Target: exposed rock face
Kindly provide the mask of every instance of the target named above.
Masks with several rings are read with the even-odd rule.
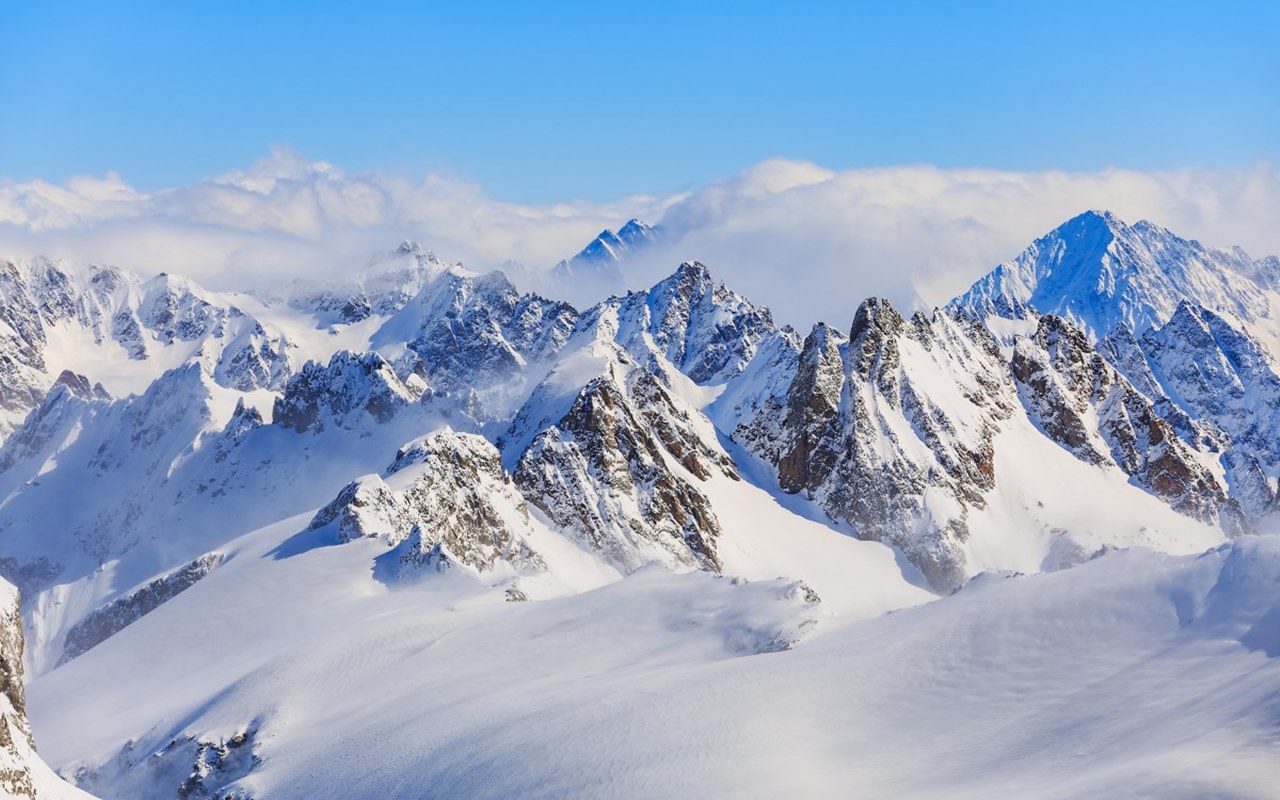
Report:
[[[951,303],[951,309],[985,319],[1021,320],[1033,325],[1042,314],[1068,318],[1119,372],[1189,448],[1221,462],[1232,501],[1223,506],[1229,515],[1258,520],[1275,509],[1280,444],[1280,383],[1272,357],[1250,332],[1274,338],[1278,331],[1271,307],[1280,279],[1275,256],[1255,261],[1240,249],[1213,250],[1144,221],[1128,226],[1107,212],[1087,212],[1038,240],[1014,260],[999,266]],[[1166,489],[1183,484],[1186,475],[1159,481]],[[997,325],[1011,345],[1010,326]]]
[[[566,413],[533,437],[520,456],[513,476],[522,493],[564,531],[623,571],[630,571],[655,558],[672,564],[721,569],[715,549],[721,526],[709,501],[682,472],[695,480],[707,478],[715,471],[737,478],[731,460],[704,440],[694,428],[691,419],[650,372],[638,368],[627,374],[624,366],[614,364],[576,393]]]
[[[885,301],[872,299],[860,306],[847,339],[821,323],[804,340],[784,402],[756,402],[757,414],[735,428],[734,439],[776,466],[780,488],[812,498],[833,519],[850,524],[860,536],[888,541],[899,547],[940,591],[955,589],[967,577],[963,545],[969,535],[968,510],[986,508],[986,495],[995,488],[995,437],[1021,406],[1033,423],[1048,437],[1087,463],[1121,468],[1139,486],[1188,516],[1240,533],[1251,526],[1209,467],[1213,459],[1181,439],[1169,419],[1182,426],[1192,442],[1210,441],[1211,433],[1166,401],[1163,415],[1095,350],[1081,330],[1058,317],[1041,317],[1034,336],[1017,338],[1008,362],[985,327],[968,317],[902,317]],[[1266,481],[1243,464],[1241,470],[1264,497]]]
[[[316,530],[333,524],[338,541],[345,542],[364,537],[378,537],[394,547],[394,558],[401,573],[439,564],[446,560],[482,572],[492,571],[501,563],[518,570],[544,569],[543,561],[530,545],[531,529],[528,508],[502,467],[500,455],[491,443],[478,436],[441,430],[410,443],[400,450],[386,480],[376,475],[365,476],[345,487],[332,502],[319,511],[309,526]]]
[[[1073,218],[1031,245],[1015,259],[997,267],[949,305],[950,310],[979,318],[1033,319],[1043,313],[1064,317],[1083,329],[1092,342],[1102,338],[1123,323],[1132,331],[1143,331],[1169,320],[1183,298],[1249,320],[1270,316],[1264,290],[1277,288],[1262,262],[1254,261],[1240,250],[1214,251],[1143,220],[1129,226],[1108,212],[1090,211]]]
[[[437,391],[455,393],[483,389],[522,370],[527,363],[540,361],[554,355],[568,338],[578,314],[571,306],[534,295],[521,295],[502,273],[479,275],[453,269],[437,278],[384,325],[373,338],[373,345],[405,343],[418,359],[417,369]]]
[[[67,631],[59,664],[69,661],[101,643],[204,578],[222,563],[223,557],[217,553],[209,553],[89,613]]]
[[[40,761],[26,715],[23,667],[24,636],[17,589],[0,579],[0,796],[17,800],[52,800],[56,798],[89,797],[60,782],[49,768]]]
[[[673,275],[644,291],[635,291],[619,297],[613,297],[584,312],[578,322],[576,335],[610,338],[661,377],[670,367],[656,363],[659,356],[697,384],[721,384],[740,376],[762,345],[778,332],[768,309],[758,308],[723,284],[714,281],[706,267],[697,262],[684,262]]]
[[[827,325],[819,323],[805,339],[792,385],[787,395],[782,430],[786,432],[780,439],[780,450],[777,454],[779,484],[786,491],[792,493],[803,491],[813,494],[831,473],[840,454],[843,434],[840,422],[840,410],[845,379],[844,362],[841,346],[845,339]]]
[[[659,350],[682,372],[699,384],[721,383],[740,375],[755,354],[761,342],[777,330],[768,309],[758,308],[723,284],[714,282],[707,268],[698,262],[684,262],[672,276],[658,283],[644,294],[647,322],[645,327]]]
[[[1221,448],[1235,454],[1224,458],[1230,484],[1242,487],[1241,500],[1251,515],[1259,516],[1272,506],[1274,493],[1263,490],[1254,473],[1260,467],[1273,477],[1280,469],[1280,380],[1273,360],[1259,344],[1221,317],[1203,308],[1183,303],[1165,326],[1143,334],[1140,345],[1150,367],[1181,409],[1194,419],[1203,420],[1225,434]]]
[[[1082,331],[1058,317],[1041,317],[1034,337],[1018,339],[1010,364],[1026,411],[1047,435],[1080,458],[1091,463],[1113,462],[1132,477],[1134,482],[1171,505],[1176,510],[1206,522],[1216,522],[1227,497],[1214,475],[1137,390],[1091,347]]]
[[[36,793],[28,762],[34,755],[35,744],[26,718],[23,676],[23,631],[17,591],[10,585],[0,580],[0,790],[6,797],[21,798],[36,798]]]
[[[805,340],[780,422],[767,404],[758,416],[737,429],[734,438],[776,465],[780,486],[788,492],[805,492],[834,519],[850,524],[861,537],[889,541],[899,547],[940,590],[955,589],[965,578],[965,560],[960,544],[968,537],[967,509],[985,505],[984,494],[994,486],[993,439],[1001,421],[1012,413],[1012,390],[995,342],[971,324],[941,315],[905,319],[885,301],[872,299],[859,307],[847,340],[825,325],[818,325]]]
[[[105,353],[119,348],[129,360],[144,361],[175,344],[192,351],[219,384],[242,391],[282,388],[293,367],[289,352],[291,345],[283,334],[249,315],[226,296],[211,294],[187,279],[162,274],[148,281],[115,268],[81,267],[38,257],[24,262],[0,262],[0,437],[6,434],[32,409],[41,404],[48,386],[65,365],[49,362],[48,341],[53,331],[74,332],[77,342],[90,341]]]
[[[274,423],[302,432],[310,430],[322,431],[329,426],[346,429],[357,427],[366,414],[379,422],[387,422],[403,407],[418,402],[427,388],[421,379],[412,374],[403,382],[388,362],[374,353],[355,354],[348,351],[341,351],[332,357],[327,366],[310,361],[288,381],[282,397],[276,401],[273,413]]]

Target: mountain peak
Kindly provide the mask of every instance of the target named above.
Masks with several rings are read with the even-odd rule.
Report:
[[[1188,299],[1205,308],[1230,313],[1249,321],[1270,315],[1257,279],[1261,269],[1241,252],[1213,251],[1192,240],[1187,240],[1145,219],[1130,226],[1108,211],[1089,210],[1069,220],[1035,241],[1013,260],[1001,264],[948,306],[953,309],[980,318],[1028,319],[1042,313],[1064,316],[1082,327],[1091,340],[1099,340],[1123,322],[1134,334],[1169,321],[1181,300]]]
[[[625,223],[617,232],[617,237],[623,241],[629,244],[639,240],[647,238],[653,234],[655,229],[651,226],[636,218],[632,218]]]

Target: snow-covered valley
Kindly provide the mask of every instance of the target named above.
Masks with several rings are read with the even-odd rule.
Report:
[[[1083,797],[1270,797],[1280,780],[1280,540],[1273,535],[1280,468],[1280,263],[1206,248],[1155,226],[1090,211],[1063,224],[942,309],[912,314],[873,297],[801,333],[691,261],[659,283],[581,308],[519,289],[502,273],[474,274],[407,242],[343,285],[295,284],[277,293],[215,294],[174,275],[146,280],[118,270],[35,259],[0,269],[0,575],[21,590],[25,646],[0,637],[0,661],[25,665],[26,711],[41,757],[70,784],[101,798],[532,797]],[[558,266],[548,279],[614,285],[656,229],[632,221]],[[33,776],[28,797],[78,796],[23,749],[12,769]]]

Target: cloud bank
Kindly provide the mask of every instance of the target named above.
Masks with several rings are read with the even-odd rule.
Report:
[[[295,277],[330,278],[363,269],[373,254],[390,249],[404,239],[417,239],[445,258],[480,269],[497,268],[510,259],[541,270],[574,253],[605,227],[615,228],[633,215],[666,227],[668,247],[628,265],[628,281],[638,288],[669,273],[679,260],[697,258],[734,287],[773,308],[780,319],[805,328],[819,318],[844,327],[863,297],[882,295],[904,308],[939,306],[995,264],[1016,255],[1028,242],[1086,208],[1108,208],[1129,222],[1144,218],[1215,247],[1239,244],[1256,256],[1280,252],[1280,174],[1265,162],[1245,171],[1189,169],[1154,173],[1114,169],[1094,173],[1016,172],[919,166],[833,171],[803,161],[773,160],[693,192],[665,197],[634,196],[607,203],[575,201],[546,206],[501,202],[473,183],[435,174],[420,180],[385,174],[349,174],[324,162],[308,162],[290,151],[280,150],[251,167],[182,187],[152,192],[137,190],[113,174],[73,179],[64,184],[0,182],[0,255],[49,255],[73,260],[113,264],[147,273],[170,271],[189,275],[214,289],[280,285]]]

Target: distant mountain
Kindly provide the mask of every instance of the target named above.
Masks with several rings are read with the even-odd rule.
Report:
[[[1037,240],[1013,260],[1000,265],[948,305],[948,309],[987,319],[1023,320],[1039,314],[1060,315],[1082,329],[1095,342],[1122,324],[1137,333],[1167,322],[1184,300],[1247,322],[1265,321],[1276,327],[1277,294],[1280,262],[1275,256],[1255,261],[1238,248],[1230,251],[1214,250],[1144,220],[1129,226],[1109,212],[1089,211],[1074,218]]]
[[[73,782],[109,797],[310,797],[300,786],[347,785],[392,770],[410,787],[432,784],[440,759],[479,764],[494,742],[542,742],[538,764],[554,763],[565,741],[603,758],[618,740],[610,698],[639,690],[650,704],[683,686],[711,687],[709,703],[741,688],[725,660],[805,648],[815,628],[839,651],[857,619],[879,616],[884,629],[856,652],[890,654],[907,645],[932,661],[911,668],[942,677],[971,640],[946,633],[973,611],[1019,664],[1051,647],[1081,601],[1097,605],[1070,641],[1097,656],[1096,629],[1127,640],[1154,629],[1196,648],[1219,634],[1201,615],[1233,626],[1223,639],[1234,671],[1252,651],[1280,652],[1262,590],[1230,588],[1275,579],[1275,548],[1250,543],[1276,524],[1280,413],[1274,306],[1280,264],[1202,247],[1146,222],[1128,226],[1106,212],[1087,212],[1046,235],[942,309],[910,315],[875,297],[850,307],[846,326],[794,331],[691,260],[648,288],[599,296],[581,307],[517,289],[503,272],[475,273],[406,242],[345,282],[297,282],[276,295],[214,293],[169,274],[147,281],[127,273],[35,259],[0,269],[0,365],[11,430],[0,445],[0,573],[25,591],[26,661],[46,756]],[[661,232],[633,220],[556,268],[568,281],[623,280],[619,261],[653,247]],[[691,778],[671,795],[717,794],[665,760],[701,751],[673,738],[654,766]],[[583,786],[564,774],[532,788],[514,773],[510,783],[533,794],[570,795]],[[960,675],[920,706],[942,710],[974,688]],[[983,681],[994,671],[981,642],[965,663]],[[777,658],[760,685],[783,685],[792,660]],[[1207,670],[1195,685],[1231,686],[1237,672]],[[530,695],[546,700],[537,719],[510,717]],[[1082,678],[1091,692],[1116,673],[1109,662]],[[1017,615],[1034,606],[1054,620],[1051,631]],[[378,759],[335,757],[340,741]],[[591,701],[546,715],[574,691]],[[882,616],[929,600],[942,610]],[[665,719],[692,725],[683,708],[662,710]],[[1151,680],[1144,666],[1128,677],[1130,690]],[[758,732],[769,746],[794,729]],[[1167,651],[1143,640],[1134,658]]]
[[[562,285],[585,282],[590,290],[604,293],[621,291],[626,285],[625,277],[620,264],[626,258],[643,252],[657,243],[661,237],[661,228],[649,225],[637,219],[631,219],[615,232],[609,229],[603,231],[575,255],[556,264],[552,271],[552,281]]]

